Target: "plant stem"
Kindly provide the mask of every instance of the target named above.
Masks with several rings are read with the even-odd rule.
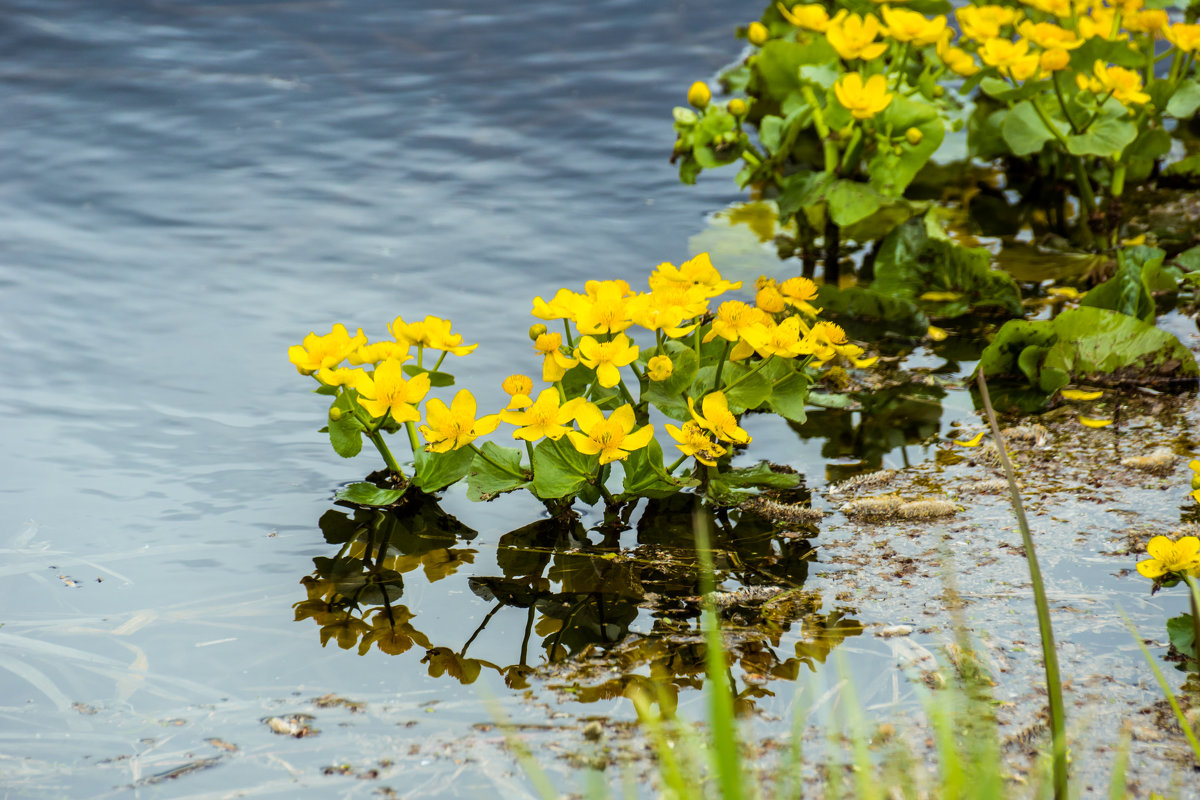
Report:
[[[628,404],[632,407],[636,405],[636,403],[628,389],[623,379],[618,382],[618,387],[622,395]]]
[[[1067,107],[1064,96],[1061,89],[1060,82],[1061,70],[1053,73],[1052,82],[1059,105],[1073,133],[1077,134],[1080,132]]]
[[[448,351],[442,351],[442,352],[431,371],[436,373],[448,354]]]
[[[724,347],[720,358],[717,364],[715,374],[713,387],[711,391],[715,392],[719,390],[721,386],[721,382],[722,372],[733,343],[729,340],[725,340]]]
[[[383,438],[382,434],[377,430],[372,432],[368,431],[367,435],[370,440],[375,446],[382,457],[388,469],[396,476],[403,480],[405,476]]]
[[[910,49],[910,43],[905,41],[902,51],[896,76],[896,82],[892,90],[898,93],[904,78],[904,73]]]
[[[571,331],[569,320],[564,317],[562,320],[568,347],[573,351],[575,346]]]
[[[991,403],[983,370],[978,370],[977,377],[981,397],[993,435],[1000,461],[1009,485],[1012,505],[1022,536],[1035,602],[1046,676],[1052,743],[1052,770],[1055,800],[1066,800],[1068,787],[1067,748],[1065,729],[1065,714],[1060,673],[1045,587],[1012,466],[1008,458],[995,413]]]
[[[420,449],[420,444],[414,421],[407,421],[405,424],[411,449],[415,460],[418,449]]]
[[[683,454],[674,462],[669,466],[665,468],[665,472],[669,475],[673,473],[675,469],[676,469],[688,458],[688,454]]]

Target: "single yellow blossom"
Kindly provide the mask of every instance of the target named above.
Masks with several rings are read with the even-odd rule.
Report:
[[[843,75],[834,85],[835,94],[839,102],[857,119],[870,119],[886,109],[894,95],[887,91],[887,78],[881,74],[873,75],[864,82],[860,73],[854,72]]]
[[[409,379],[405,378],[401,362],[389,360],[378,365],[372,377],[372,386],[360,389],[359,404],[374,418],[380,418],[390,413],[394,421],[398,423],[420,420],[420,414],[415,407],[427,394],[431,386],[429,373],[421,373]]]
[[[630,303],[632,292],[627,282],[622,280],[604,281],[591,280],[586,283],[586,295],[579,297],[575,304],[575,314],[574,319],[580,332],[586,334],[618,333],[628,328],[632,323]]]
[[[534,297],[532,315],[537,318],[545,320],[567,319],[574,320],[576,307],[584,297],[565,288],[560,288],[549,302],[545,301],[540,296]]]
[[[462,334],[451,334],[452,324],[450,320],[427,315],[422,322],[406,323],[399,315],[389,326],[389,330],[397,341],[402,344],[440,350],[459,356],[465,356],[477,348],[479,343],[464,346]]]
[[[1042,22],[1036,23],[1027,20],[1018,24],[1017,28],[1020,34],[1037,46],[1045,50],[1059,49],[1066,50],[1072,50],[1082,46],[1084,42],[1075,32],[1049,22]]]
[[[560,403],[560,397],[556,389],[550,388],[541,392],[533,404],[522,410],[507,409],[500,413],[501,421],[517,426],[512,438],[534,441],[543,438],[558,440],[566,433],[580,406],[586,402],[582,397],[574,398],[564,403]]]
[[[695,422],[712,433],[720,440],[740,444],[747,444],[752,440],[747,432],[738,426],[738,418],[729,410],[727,399],[723,391],[707,394],[701,401],[701,414],[696,411],[694,400],[688,397],[689,410]]]
[[[687,100],[689,104],[699,109],[705,108],[709,103],[711,99],[711,91],[705,82],[700,81],[696,81],[690,87],[687,94]]]
[[[1169,19],[1166,11],[1161,9],[1150,9],[1131,14],[1126,14],[1122,23],[1127,30],[1142,33],[1159,33],[1164,31],[1169,24]]]
[[[616,387],[621,380],[619,368],[630,364],[636,359],[639,352],[638,346],[633,344],[629,338],[622,333],[615,336],[611,341],[601,342],[590,336],[584,336],[579,342],[576,354],[582,364],[595,371],[600,385],[606,388]]]
[[[773,314],[781,312],[785,310],[787,306],[784,296],[776,284],[772,281],[758,289],[755,298],[755,306],[764,312]]]
[[[657,291],[672,284],[683,284],[689,287],[695,287],[706,299],[718,296],[724,292],[741,288],[742,282],[731,282],[724,279],[712,263],[708,252],[700,254],[676,267],[672,264],[664,262],[650,275],[648,282],[651,289]]]
[[[635,431],[636,419],[632,406],[626,404],[618,408],[606,419],[598,407],[590,403],[585,403],[579,407],[576,417],[576,421],[582,432],[568,431],[568,435],[576,450],[586,455],[600,455],[600,465],[625,459],[631,452],[646,446],[653,437],[653,425],[646,425]]]
[[[578,364],[577,360],[566,355],[562,351],[562,336],[558,333],[543,333],[537,337],[533,345],[536,352],[544,354],[542,379],[548,383],[554,383],[562,379],[567,370]]]
[[[997,68],[1001,73],[1019,81],[1027,79],[1037,72],[1040,60],[1038,55],[1029,53],[1029,40],[1019,39],[1014,42],[999,37],[985,41],[979,51],[979,57],[986,64]]]
[[[1086,391],[1074,389],[1063,389],[1060,393],[1064,400],[1077,401],[1089,401],[1097,399],[1103,395],[1103,391]]]
[[[1141,561],[1137,564],[1137,571],[1146,578],[1157,579],[1171,573],[1181,573],[1194,570],[1200,567],[1200,539],[1194,536],[1184,536],[1175,542],[1164,536],[1155,536],[1147,544],[1147,551],[1151,558]]]
[[[670,338],[679,338],[692,332],[698,325],[697,319],[707,313],[708,301],[704,292],[693,284],[668,281],[650,292],[636,295],[629,300],[629,314],[634,324],[653,331],[661,331]]]
[[[962,77],[969,77],[977,73],[980,69],[973,56],[963,49],[949,46],[950,35],[945,35],[937,41],[937,55],[949,70]]]
[[[938,342],[943,341],[948,338],[949,332],[939,327],[930,325],[926,334],[931,341]]]
[[[716,466],[716,460],[723,456],[728,451],[725,447],[713,441],[708,431],[696,421],[687,421],[681,428],[668,423],[664,426],[670,436],[676,440],[678,449],[688,456],[693,456],[701,463],[711,466]]]
[[[661,382],[670,378],[673,373],[674,366],[672,361],[668,355],[658,355],[650,358],[647,364],[646,375],[651,382]]]
[[[1093,73],[1096,81],[1100,86],[1102,91],[1110,92],[1117,100],[1124,104],[1144,104],[1150,101],[1150,95],[1142,91],[1142,80],[1140,74],[1136,71],[1117,66],[1106,66],[1102,61],[1098,60],[1094,63]]]
[[[754,326],[764,326],[771,320],[766,313],[741,301],[726,301],[719,306],[710,330],[702,340],[706,343],[719,336],[731,342],[735,342],[741,339],[744,332]]]
[[[351,337],[343,324],[334,324],[329,334],[319,335],[313,332],[303,338],[301,345],[291,346],[288,351],[289,361],[295,366],[300,374],[311,374],[322,368],[336,367],[359,347],[367,343],[367,339],[360,328],[355,336]]]
[[[818,288],[814,281],[806,277],[798,276],[785,280],[779,287],[780,291],[788,305],[813,316],[819,314],[820,310],[811,305],[809,301],[816,299],[818,295]]]
[[[349,354],[347,358],[349,363],[354,366],[367,364],[374,365],[386,360],[398,360],[402,362],[411,360],[408,344],[394,341],[381,341],[374,343],[361,345],[355,350]]]
[[[1163,30],[1164,38],[1178,49],[1184,52],[1192,52],[1200,49],[1200,24],[1194,24],[1176,23]]]
[[[511,398],[505,410],[524,408],[532,404],[531,398],[533,386],[532,380],[529,376],[521,374],[507,376],[502,383],[502,388]]]
[[[1058,72],[1068,67],[1070,62],[1070,56],[1067,50],[1060,48],[1053,48],[1042,52],[1039,58],[1039,66],[1042,71],[1048,73]]]
[[[894,8],[884,5],[881,11],[887,35],[899,42],[911,42],[916,45],[923,46],[935,43],[943,34],[946,29],[947,21],[945,15],[929,19],[922,14],[911,10]]]
[[[793,5],[790,11],[781,3],[777,2],[776,7],[785,20],[801,29],[819,32],[825,32],[830,20],[827,10],[823,5],[817,3]]]
[[[862,347],[848,342],[845,332],[839,325],[825,321],[818,321],[807,334],[802,344],[802,353],[812,353],[814,361],[819,364],[830,360],[839,355],[849,358],[855,359],[863,353]]]
[[[830,21],[825,31],[827,40],[843,60],[850,60],[860,58],[867,61],[878,59],[887,49],[888,43],[874,41],[883,31],[883,27],[877,18],[871,14],[864,16],[849,13],[846,9],[841,9]]]
[[[455,396],[449,407],[439,398],[431,399],[426,405],[426,419],[428,424],[418,427],[427,442],[425,449],[429,452],[442,453],[458,449],[495,430],[500,421],[500,414],[487,415],[476,420],[477,401],[468,389],[462,389]]]

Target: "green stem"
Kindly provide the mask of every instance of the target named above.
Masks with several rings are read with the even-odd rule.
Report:
[[[862,124],[856,124],[854,128],[850,141],[843,155],[839,170],[842,175],[850,174],[851,168],[857,160],[858,150],[863,138]]]
[[[634,362],[629,365],[631,369],[640,382],[644,379],[644,374],[638,368],[636,362]]]
[[[631,407],[636,405],[636,403],[622,378],[618,383],[618,387],[623,397]]]
[[[378,431],[367,432],[367,436],[375,446],[382,457],[388,469],[395,475],[401,479],[405,479],[405,476],[383,438],[382,434]]]
[[[448,354],[448,351],[442,351],[442,352],[434,366],[431,371],[436,373]]]
[[[611,506],[616,504],[616,500],[606,487],[603,482],[598,479],[596,479],[593,483],[597,488],[605,500],[607,505]]]
[[[418,450],[421,446],[419,440],[415,424],[413,421],[407,421],[405,425],[411,449],[415,458]]]
[[[568,347],[573,351],[575,346],[571,331],[569,319],[563,318],[562,320]]]
[[[1068,109],[1060,84],[1060,78],[1062,70],[1054,72],[1052,81],[1056,96],[1058,100],[1060,108],[1069,124],[1073,133],[1078,134],[1079,130]]]
[[[418,348],[417,359],[418,363],[417,366],[423,369],[423,359],[424,345],[419,343],[417,346]]]
[[[1113,166],[1110,193],[1113,198],[1120,198],[1123,193],[1127,167],[1126,162],[1119,161]]]
[[[689,456],[687,454],[683,454],[674,462],[669,466],[665,468],[666,473],[669,475],[673,473]]]
[[[896,77],[896,82],[893,88],[893,91],[899,92],[904,76],[905,70],[910,48],[910,42],[905,42],[903,46]]]
[[[1085,165],[1082,156],[1072,156],[1072,168],[1075,173],[1082,203],[1089,218],[1096,213],[1096,200],[1089,180],[1087,176]],[[1084,229],[1089,230],[1085,223]]]
[[[1020,529],[1033,591],[1040,635],[1047,686],[1052,743],[1052,771],[1055,800],[1066,800],[1068,787],[1067,752],[1064,708],[1061,677],[1045,588],[1036,553],[1014,474],[990,399],[985,378],[981,369],[978,373],[978,384],[1000,461],[1009,485],[1013,509]]]
[[[726,362],[733,343],[729,340],[725,340],[723,351],[716,367],[713,387],[711,391],[715,392],[719,390],[721,386],[722,371]]]
[[[1052,121],[1047,113],[1042,106],[1039,97],[1035,95],[1031,100],[1032,105],[1047,131],[1051,133],[1058,141],[1066,151],[1068,142],[1065,136]]]
[[[838,149],[831,137],[831,131],[824,119],[823,111],[817,100],[811,87],[806,85],[802,89],[802,95],[812,109],[814,124],[822,141],[826,173],[835,174],[839,163]]]
[[[534,448],[533,443],[529,440],[524,440],[528,457],[529,457],[530,468],[532,472],[534,460]]]
[[[1200,674],[1200,604],[1198,604],[1198,589],[1195,581],[1190,575],[1185,574],[1184,579],[1189,589],[1189,597],[1194,640],[1194,654],[1196,658],[1192,665],[1194,671]]]

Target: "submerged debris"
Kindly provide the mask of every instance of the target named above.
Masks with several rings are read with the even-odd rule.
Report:
[[[953,515],[958,512],[959,506],[949,501],[941,500],[919,500],[905,503],[898,509],[897,516],[903,519],[912,520],[924,520]]]
[[[893,517],[903,504],[902,499],[894,494],[880,497],[870,497],[852,501],[843,505],[840,510],[849,519],[858,521],[877,522]]]
[[[749,586],[730,592],[714,592],[711,597],[718,608],[723,609],[739,605],[756,605],[764,603],[774,598],[784,590],[779,586]]]
[[[857,475],[835,484],[828,489],[828,495],[833,496],[849,492],[878,489],[887,486],[898,474],[895,470],[884,469],[876,471]]]
[[[962,483],[962,491],[980,494],[994,494],[1008,491],[1009,486],[1007,480],[1003,478],[987,478]]]
[[[1157,475],[1164,475],[1170,473],[1174,468],[1177,458],[1171,450],[1161,446],[1145,456],[1130,457],[1121,460],[1121,466],[1140,470]]]
[[[874,636],[882,638],[888,638],[908,636],[912,634],[913,628],[907,625],[894,625],[875,629]]]
[[[262,720],[274,733],[291,736],[295,738],[302,738],[315,735],[320,732],[307,724],[315,719],[311,715],[303,714],[294,714],[286,717],[270,717]]]
[[[1006,428],[1001,432],[1006,442],[1022,442],[1031,444],[1035,447],[1040,448],[1045,446],[1049,433],[1048,429],[1041,424],[1033,423]]]
[[[799,504],[783,503],[763,497],[755,497],[742,503],[740,509],[758,514],[774,522],[796,525],[813,525],[820,521],[828,512]]]

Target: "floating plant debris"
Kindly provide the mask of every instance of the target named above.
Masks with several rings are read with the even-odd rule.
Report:
[[[828,512],[805,505],[799,504],[783,503],[763,497],[754,497],[740,505],[741,509],[758,514],[774,522],[796,525],[814,525],[826,516]]]
[[[834,496],[845,493],[874,490],[882,488],[891,483],[897,477],[897,471],[889,469],[884,469],[850,477],[829,487],[828,494]]]
[[[1160,447],[1145,456],[1129,457],[1121,460],[1120,465],[1158,475],[1165,475],[1172,471],[1178,459],[1169,448]]]

